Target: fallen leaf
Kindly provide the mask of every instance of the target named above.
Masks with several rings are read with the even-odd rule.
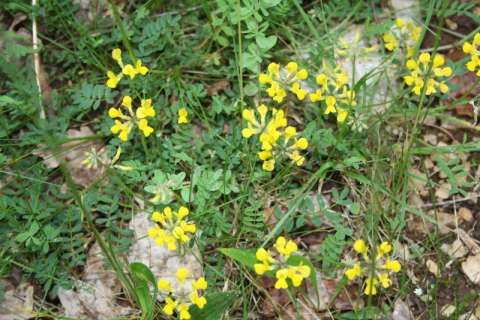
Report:
[[[101,160],[102,163],[107,164],[109,160],[106,155],[106,150],[100,140],[90,140],[82,141],[81,139],[93,136],[94,132],[87,126],[82,126],[79,130],[75,129],[68,129],[67,134],[68,138],[76,140],[62,144],[58,149],[58,153],[53,154],[43,146],[33,151],[33,154],[42,158],[46,167],[51,168],[56,168],[60,165],[56,158],[62,159],[70,173],[74,182],[79,185],[86,187],[98,179],[104,172],[104,165],[87,166],[84,162],[90,153],[95,153],[97,158]]]
[[[99,246],[96,242],[89,251],[82,279],[77,281],[74,289],[68,289],[60,288],[58,292],[59,299],[64,309],[64,316],[86,319],[95,319],[106,320],[125,315],[132,311],[130,308],[119,305],[116,297],[121,293],[122,289],[121,285],[114,271],[105,267],[103,254],[102,254]]]
[[[413,320],[413,316],[408,306],[405,302],[400,299],[396,299],[394,306],[394,310],[391,316],[391,320]]]
[[[435,196],[440,199],[443,200],[447,199],[450,195],[451,185],[448,183],[443,183],[436,189],[435,194]]]
[[[473,255],[468,257],[461,265],[462,270],[468,278],[471,281],[475,284],[480,285],[480,254],[476,254],[478,255]]]
[[[475,239],[473,239],[469,234],[459,227],[456,231],[458,235],[470,252],[475,255],[480,254],[480,247],[477,243]]]
[[[469,222],[473,221],[473,215],[471,210],[467,208],[463,207],[461,207],[458,211],[458,215],[465,221]]]
[[[429,259],[426,262],[426,266],[429,271],[430,272],[437,277],[441,276],[440,275],[440,273],[438,265],[433,260]]]
[[[440,249],[445,253],[452,259],[457,259],[462,257],[468,254],[468,252],[462,241],[458,239],[457,239],[450,244],[445,243],[441,245]]]
[[[206,86],[206,90],[209,96],[214,96],[219,94],[219,92],[221,92],[225,90],[230,87],[230,81],[229,81],[225,79],[216,82],[210,85]]]
[[[456,308],[454,305],[446,305],[442,307],[440,311],[441,315],[445,317],[449,317],[455,312]]]

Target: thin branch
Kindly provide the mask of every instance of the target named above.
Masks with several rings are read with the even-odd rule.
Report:
[[[35,12],[32,16],[32,31],[33,53],[33,58],[36,81],[38,89],[38,94],[40,110],[40,118],[45,120],[45,112],[42,100],[42,92],[40,78],[40,59],[38,51],[38,43],[37,26]],[[37,5],[37,0],[32,0],[32,8],[34,12]]]

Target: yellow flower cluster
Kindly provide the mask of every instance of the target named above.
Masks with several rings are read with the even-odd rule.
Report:
[[[295,127],[291,126],[287,126],[287,120],[283,111],[275,108],[269,108],[263,104],[255,109],[245,109],[242,113],[243,118],[247,123],[247,127],[242,130],[242,136],[247,139],[254,135],[259,134],[259,138],[261,145],[261,150],[258,154],[259,159],[263,161],[262,167],[266,171],[273,171],[275,166],[275,158],[281,155],[285,155],[289,158],[298,166],[304,165],[305,157],[301,155],[300,150],[306,150],[308,147],[308,140],[298,135]]]
[[[164,296],[165,304],[162,309],[165,314],[169,316],[173,315],[175,311],[177,312],[179,319],[184,320],[192,319],[188,308],[193,304],[197,306],[201,309],[205,306],[207,302],[206,298],[202,296],[201,291],[206,290],[208,286],[208,284],[204,277],[201,277],[192,282],[192,287],[191,291],[183,290],[179,285],[180,289],[174,290],[171,282],[164,278],[160,278],[157,283],[157,287]],[[176,270],[176,277],[180,285],[184,283],[189,274],[188,269],[182,267]]]
[[[480,78],[480,33],[476,33],[472,42],[465,42],[463,45],[463,51],[468,54],[470,55],[470,59],[467,63],[466,66],[469,71],[474,72],[476,71],[476,75]]]
[[[267,68],[267,73],[261,73],[259,76],[259,84],[267,84],[271,86],[266,91],[271,98],[278,103],[281,103],[287,95],[287,90],[288,90],[295,94],[299,100],[304,100],[304,99],[308,93],[308,91],[302,87],[301,81],[308,79],[308,71],[305,69],[299,69],[297,62],[289,62],[284,69],[281,69],[280,65],[276,63],[270,63]]]
[[[444,67],[445,61],[443,55],[437,54],[432,57],[429,53],[421,53],[417,61],[410,59],[406,62],[406,67],[410,70],[410,74],[404,77],[404,81],[408,86],[412,86],[412,90],[416,95],[420,95],[424,86],[426,86],[425,93],[428,96],[437,92],[437,88],[441,93],[447,93],[449,89],[444,80],[438,81],[434,78],[450,77],[452,74],[452,69],[449,67]],[[431,74],[426,78],[431,68]]]
[[[129,76],[132,80],[137,74],[146,75],[149,70],[146,66],[143,66],[141,60],[137,59],[133,65],[129,64],[124,64],[122,58],[122,53],[121,49],[117,48],[112,51],[112,57],[117,63],[121,67],[121,72],[117,74],[110,70],[107,71],[107,78],[106,85],[110,88],[116,88],[118,84],[124,75]]]
[[[142,99],[140,107],[136,108],[135,112],[133,111],[132,100],[131,96],[124,96],[121,105],[128,113],[124,113],[121,108],[109,107],[108,116],[115,120],[114,124],[111,128],[111,132],[119,137],[122,141],[126,141],[133,126],[136,124],[146,138],[153,132],[153,128],[149,126],[147,118],[154,117],[155,115],[155,111],[152,105],[152,99]]]
[[[389,51],[393,51],[399,47],[405,47],[407,52],[407,57],[412,57],[415,46],[419,39],[421,34],[421,29],[419,26],[415,26],[412,22],[405,23],[403,19],[399,18],[395,20],[395,24],[391,31],[384,34],[383,37],[385,48]]]
[[[328,114],[332,113],[337,115],[337,122],[342,123],[345,121],[349,113],[346,107],[356,105],[355,95],[354,91],[348,88],[348,84],[349,78],[347,73],[340,71],[339,66],[334,69],[324,63],[324,70],[316,76],[315,80],[319,88],[309,95],[310,100],[314,103],[320,101],[324,102],[325,106],[324,114],[328,115]]]
[[[294,287],[299,287],[305,278],[309,277],[311,271],[309,266],[303,265],[291,265],[287,262],[292,254],[298,251],[296,243],[281,236],[277,238],[276,242],[274,246],[276,250],[275,255],[275,258],[271,251],[260,248],[256,251],[256,258],[259,262],[254,265],[255,272],[260,275],[270,272],[274,273],[277,280],[275,284],[275,289],[287,289],[289,285],[288,279]]]
[[[153,212],[151,218],[153,221],[157,223],[154,227],[148,230],[148,236],[154,239],[157,244],[161,246],[166,246],[168,250],[174,251],[177,250],[178,245],[183,246],[189,241],[191,236],[196,232],[196,226],[194,223],[190,222],[185,219],[189,214],[188,208],[181,206],[177,212],[173,211],[170,207],[164,207],[163,213],[158,211]]]
[[[392,250],[392,245],[388,242],[383,242],[377,247],[375,259],[369,256],[368,249],[364,240],[359,239],[355,241],[353,248],[358,254],[362,255],[365,263],[358,262],[354,263],[353,266],[345,271],[345,275],[350,281],[354,281],[357,277],[361,277],[365,276],[366,278],[364,286],[364,293],[367,295],[377,295],[377,287],[379,283],[383,288],[387,288],[391,286],[392,282],[390,278],[390,273],[398,273],[401,269],[400,261],[394,260],[387,256]],[[374,274],[373,278],[370,269],[373,264]]]

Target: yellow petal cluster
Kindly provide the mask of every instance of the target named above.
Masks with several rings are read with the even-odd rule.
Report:
[[[299,100],[304,100],[308,93],[306,89],[302,87],[302,82],[308,78],[308,70],[299,68],[297,62],[290,62],[283,68],[277,63],[271,63],[268,65],[266,73],[260,73],[259,78],[259,83],[263,85],[270,85],[266,90],[267,94],[275,101],[279,103],[283,102],[289,89]]]
[[[291,240],[288,240],[282,236],[277,238],[274,246],[277,259],[274,258],[272,252],[263,248],[259,248],[256,252],[256,258],[259,262],[254,265],[255,272],[260,275],[263,275],[267,272],[272,272],[275,276],[276,280],[275,287],[277,289],[287,289],[289,286],[289,280],[294,287],[299,287],[305,278],[309,277],[311,271],[309,266],[303,265],[290,265],[288,262],[289,257],[299,250],[296,243]]]
[[[136,59],[134,65],[128,64],[124,64],[123,62],[121,49],[115,48],[112,52],[112,57],[121,68],[121,72],[117,74],[110,70],[107,71],[107,77],[106,86],[110,88],[116,88],[118,84],[124,75],[130,76],[130,79],[134,79],[137,74],[146,75],[149,70],[146,66],[143,66],[141,60]]]
[[[366,46],[362,31],[356,31],[353,38],[350,42],[341,36],[338,40],[338,45],[335,49],[335,55],[341,58],[354,59],[357,57],[368,56],[370,53],[378,50],[378,45]]]
[[[362,256],[363,261],[357,261],[349,268],[345,269],[345,275],[349,281],[354,281],[358,278],[366,277],[364,284],[364,294],[369,295],[373,295],[377,294],[377,288],[379,284],[384,288],[390,287],[392,283],[391,277],[391,273],[398,273],[401,269],[401,265],[399,261],[390,259],[392,258],[387,255],[392,252],[392,246],[389,242],[385,241],[376,247],[376,256],[369,256],[369,250],[364,240],[358,238],[353,245],[353,250]],[[373,266],[374,275],[372,278],[372,266]]]
[[[255,109],[243,109],[242,116],[247,123],[247,127],[242,130],[242,136],[247,139],[255,135],[259,135],[259,140],[261,144],[261,150],[258,154],[258,158],[263,161],[262,168],[266,171],[274,171],[276,158],[281,156],[285,156],[292,160],[297,166],[303,165],[305,160],[304,156],[299,151],[308,149],[308,139],[301,137],[297,133],[296,128],[292,126],[287,126],[288,122],[283,110],[279,110],[275,108],[270,108],[263,104]]]
[[[348,108],[356,106],[355,92],[348,87],[349,78],[347,72],[341,72],[338,66],[333,68],[324,63],[324,70],[318,74],[315,79],[319,88],[309,95],[311,102],[322,102],[325,107],[324,114],[327,115],[332,113],[337,115],[337,122],[344,123],[348,116]]]
[[[121,104],[121,108],[110,107],[108,111],[108,114],[110,118],[114,119],[114,124],[111,128],[111,132],[119,137],[123,141],[128,140],[129,133],[135,124],[136,124],[145,137],[149,137],[154,130],[151,126],[149,126],[147,118],[154,117],[155,115],[155,111],[152,105],[152,99],[141,99],[141,106],[137,108],[135,112],[133,111],[132,98],[129,96],[124,96]]]
[[[160,291],[161,295],[163,295],[165,303],[162,310],[166,315],[171,316],[176,312],[179,319],[186,320],[190,319],[192,315],[188,312],[191,305],[195,305],[202,310],[208,301],[201,293],[208,288],[208,283],[204,277],[201,277],[196,280],[192,281],[192,286],[189,294],[185,289],[186,288],[180,286],[179,289],[174,289],[170,281],[164,278],[160,278],[157,283],[157,287]],[[188,269],[182,267],[176,270],[176,278],[179,283],[184,283],[189,274]]]
[[[463,45],[463,50],[465,53],[470,55],[470,59],[466,64],[467,69],[472,72],[476,72],[476,76],[480,77],[480,32],[476,33],[472,42],[465,42]]]
[[[452,76],[452,69],[449,67],[444,67],[445,61],[443,55],[437,54],[432,57],[429,53],[421,53],[417,60],[411,59],[407,60],[406,66],[410,73],[404,77],[404,82],[413,89],[410,90],[419,96],[425,86],[425,95],[429,96],[438,92],[447,93],[449,89],[445,82],[444,78]],[[431,68],[431,72],[429,73],[430,68]]]
[[[404,23],[406,22],[403,19],[399,18],[395,20],[394,25],[391,30],[387,32],[383,35],[383,39],[385,48],[389,51],[393,51],[398,48],[405,48],[407,53],[407,57],[411,57],[413,53],[415,47],[420,37],[421,33],[421,27],[415,25],[411,22]]]
[[[185,219],[189,214],[188,208],[181,206],[177,212],[173,211],[170,207],[165,207],[163,212],[156,211],[152,213],[151,219],[157,224],[148,230],[148,236],[154,239],[157,244],[161,246],[166,246],[168,250],[175,251],[179,245],[183,245],[190,241],[191,237],[196,231],[196,226],[194,223],[190,222]]]

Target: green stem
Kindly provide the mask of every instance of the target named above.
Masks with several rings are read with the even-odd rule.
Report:
[[[112,9],[116,25],[118,26],[122,39],[122,41],[133,63],[135,63],[137,59],[136,59],[126,32],[122,23],[120,13],[117,6],[114,4],[112,0],[108,0],[109,3]]]

